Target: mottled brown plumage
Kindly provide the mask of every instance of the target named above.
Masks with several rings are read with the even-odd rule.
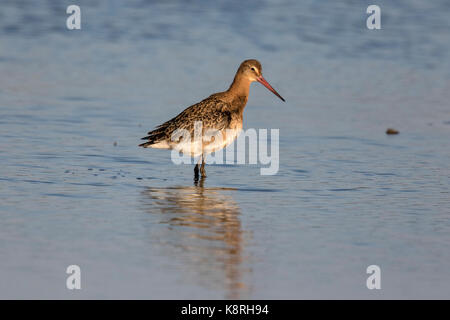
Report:
[[[202,137],[209,130],[217,130],[221,132],[223,137],[223,143],[212,145],[213,141],[203,141],[201,148],[200,154],[202,154],[202,166],[201,170],[202,176],[205,176],[204,167],[204,158],[206,154],[220,149],[224,147],[235,139],[242,128],[243,118],[243,112],[248,99],[249,89],[252,82],[257,81],[261,83],[281,99],[284,100],[265,80],[262,76],[262,68],[260,63],[255,59],[243,61],[237,71],[237,72],[231,85],[227,91],[216,93],[198,103],[187,108],[177,116],[156,127],[153,131],[148,132],[148,135],[142,139],[147,141],[139,146],[146,148],[161,148],[170,149],[175,148],[180,140],[172,139],[177,129],[184,129],[188,131],[193,139],[195,123],[202,122]],[[193,147],[190,152],[192,156],[197,156],[199,152],[195,152]],[[198,163],[195,169],[196,176],[198,179]]]
[[[232,111],[232,104],[224,101],[214,95],[213,95],[198,103],[189,107],[175,117],[156,127],[155,130],[148,132],[148,136],[141,139],[148,141],[139,146],[148,147],[159,142],[171,140],[172,134],[176,129],[185,129],[192,133],[194,132],[194,125],[196,121],[202,121],[203,131],[207,129],[214,129],[221,130],[229,128],[232,123],[242,121],[242,113]],[[246,104],[242,104],[241,108],[243,109]]]

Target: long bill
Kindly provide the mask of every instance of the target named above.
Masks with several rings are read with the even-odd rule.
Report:
[[[284,102],[285,102],[284,98],[279,94],[278,93],[263,77],[264,76],[259,76],[261,77],[257,78],[257,81],[264,85],[264,86],[278,97]]]

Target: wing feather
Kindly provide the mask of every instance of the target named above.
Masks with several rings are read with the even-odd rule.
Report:
[[[222,130],[223,129],[228,128],[232,119],[232,115],[230,111],[230,104],[219,99],[213,96],[212,96],[204,100],[187,108],[175,117],[158,126],[153,130],[148,132],[148,136],[141,138],[148,141],[139,145],[139,146],[146,147],[165,141],[169,142],[174,131],[178,129],[184,129],[193,134],[195,122],[200,121],[202,122],[203,131],[210,129]]]

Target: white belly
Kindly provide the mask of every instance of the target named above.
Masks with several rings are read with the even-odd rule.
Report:
[[[184,140],[179,143],[171,145],[171,148],[175,149],[185,154],[190,154],[193,158],[204,154],[206,155],[215,151],[221,150],[234,141],[241,132],[242,128],[237,128],[235,129],[228,129],[224,131],[211,131],[206,133],[203,137],[203,139],[193,139],[189,141]]]

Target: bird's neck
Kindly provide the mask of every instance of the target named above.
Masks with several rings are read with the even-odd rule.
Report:
[[[245,103],[246,103],[248,98],[251,82],[249,79],[241,77],[237,75],[231,85],[227,92],[232,100],[239,100],[244,102],[242,108],[245,107]]]

